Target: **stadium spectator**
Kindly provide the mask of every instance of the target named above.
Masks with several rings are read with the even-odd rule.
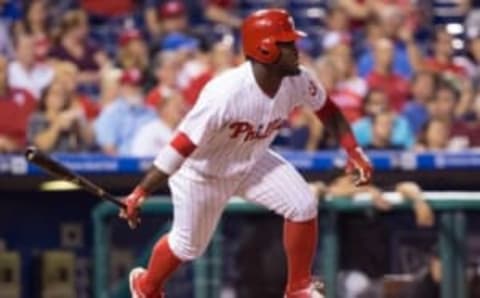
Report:
[[[326,22],[327,29],[326,33],[338,33],[344,35],[350,35],[349,26],[349,19],[348,15],[345,10],[345,9],[340,6],[334,6],[329,9],[327,13]]]
[[[224,25],[233,28],[240,28],[242,20],[237,16],[233,13],[233,9],[235,6],[235,0],[207,0],[205,4],[204,14],[207,19],[215,23]]]
[[[46,63],[35,60],[34,41],[32,35],[22,34],[17,38],[16,47],[16,60],[10,63],[8,69],[8,81],[10,87],[15,88],[24,89],[30,92],[34,97],[38,99],[43,91],[52,81],[54,77],[54,72],[52,67]]]
[[[65,13],[61,20],[60,29],[58,39],[52,49],[50,55],[53,58],[60,60],[66,60],[76,65],[79,70],[78,81],[79,84],[90,84],[94,85],[98,84],[100,77],[99,71],[101,66],[107,61],[105,54],[88,40],[88,35],[89,29],[86,12],[80,10],[72,10]]]
[[[196,101],[201,91],[207,82],[213,77],[234,66],[235,60],[234,62],[233,46],[232,41],[226,40],[221,40],[213,45],[206,62],[206,68],[201,73],[194,75],[188,83],[183,89],[185,100],[188,106],[192,107]]]
[[[398,11],[394,9],[388,9],[381,13],[378,17],[371,20],[374,24],[369,25],[368,33],[373,36],[369,36],[367,40],[370,41],[366,46],[362,55],[360,56],[357,64],[359,73],[363,77],[367,76],[370,72],[374,70],[376,61],[375,56],[377,41],[379,37],[389,39],[392,44],[392,48],[391,69],[392,73],[405,79],[409,79],[415,70],[418,70],[421,66],[421,54],[414,40],[414,28],[410,27],[405,21],[403,15]]]
[[[148,74],[149,62],[149,55],[147,46],[144,41],[144,40],[140,31],[134,28],[126,29],[120,33],[118,44],[119,44],[118,53],[118,63],[122,69],[128,69],[135,68],[140,70],[145,78]]]
[[[185,113],[184,100],[179,92],[173,92],[167,97],[165,97],[157,103],[156,111],[157,113],[157,119],[152,120],[140,127],[133,140],[131,154],[135,156],[148,156],[152,157],[158,154],[159,150],[170,141],[173,132],[179,122]]]
[[[141,72],[135,68],[128,70],[124,70],[120,78],[121,89],[119,97],[113,102],[102,110],[94,125],[97,141],[103,152],[112,155],[130,155],[132,143],[135,133],[137,133],[140,127],[149,122],[155,118],[155,112],[145,105],[142,90],[142,79]]]
[[[363,111],[363,99],[368,91],[368,87],[366,81],[357,75],[349,43],[340,42],[336,45],[331,47],[328,52],[329,58],[330,56],[335,64],[337,72],[336,81],[334,89],[331,91],[330,96],[335,103],[339,106],[346,117],[348,121],[352,123],[361,118]]]
[[[418,141],[414,149],[419,152],[428,151],[441,151],[449,149],[449,138],[451,131],[451,126],[450,122],[440,118],[431,118],[426,124],[422,132],[419,137]]]
[[[468,76],[472,81],[475,90],[478,90],[480,86],[480,36],[475,36],[467,40],[467,51],[465,56],[457,57],[454,58],[454,63],[465,69]]]
[[[376,149],[380,150],[393,149],[406,149],[398,145],[392,144],[391,139],[392,139],[393,125],[395,119],[395,115],[391,112],[387,111],[382,111],[372,117],[372,137],[369,143],[365,144],[367,149]]]
[[[379,39],[374,46],[374,60],[375,62],[373,70],[368,74],[366,79],[369,86],[369,88],[383,90],[386,94],[388,98],[390,106],[397,112],[400,112],[403,108],[408,96],[409,86],[408,81],[401,76],[395,73],[392,68],[393,66],[394,50],[393,43],[387,39]]]
[[[428,104],[433,98],[439,80],[437,74],[424,71],[415,74],[412,79],[410,86],[411,99],[404,105],[403,114],[408,120],[415,135],[417,135],[428,120],[429,119]]]
[[[22,23],[24,32],[32,36],[34,40],[35,56],[37,61],[44,61],[49,53],[52,41],[51,38],[51,21],[48,17],[46,6],[47,5],[45,0],[30,1],[25,9],[25,15]]]
[[[365,101],[365,116],[353,124],[353,131],[360,145],[365,146],[372,143],[373,117],[383,112],[393,112],[389,106],[389,102],[386,95],[382,90],[374,89],[367,94]],[[407,149],[413,146],[415,142],[415,138],[408,122],[403,116],[395,114],[392,129],[390,142],[392,146],[399,147]]]
[[[457,104],[460,98],[460,94],[449,81],[442,80],[437,86],[434,99],[428,104],[429,110],[430,118],[437,119],[450,123],[454,121],[457,117],[456,112]]]
[[[157,54],[155,61],[155,67],[154,74],[157,82],[155,86],[148,92],[146,100],[146,104],[154,108],[158,107],[163,98],[170,96],[175,90],[178,90],[177,83],[177,79],[179,71],[181,67],[181,62],[175,52],[171,51],[162,51]]]
[[[26,145],[26,135],[27,125],[29,117],[36,107],[36,101],[30,93],[24,90],[10,88],[7,83],[7,69],[8,63],[6,58],[0,55],[0,153],[12,153],[10,152],[18,151]]]
[[[36,146],[42,150],[49,152],[73,152],[84,151],[90,149],[93,143],[94,139],[93,133],[85,118],[82,110],[73,106],[61,82],[54,82],[44,91],[38,105],[38,110],[30,117],[27,136],[29,143]]]
[[[445,27],[441,27],[436,30],[434,35],[433,44],[433,52],[432,56],[425,59],[424,65],[425,69],[442,74],[443,77],[451,78],[455,80],[460,80],[467,75],[466,69],[460,65],[456,64],[453,58],[454,57],[453,38],[448,32]]]
[[[110,104],[115,101],[118,96],[120,86],[119,81],[122,71],[121,69],[113,67],[104,67],[101,72],[100,88],[99,101],[100,106],[104,107]]]
[[[148,31],[149,31],[150,40],[149,45],[152,52],[155,53],[162,49],[165,49],[165,39],[172,35],[176,37],[177,35],[188,36],[189,32],[189,24],[188,13],[185,4],[182,0],[168,0],[157,6],[148,7],[145,13],[145,17]]]
[[[70,62],[67,61],[63,62],[58,62],[56,66],[56,70],[55,81],[59,82],[65,89],[67,96],[72,102],[73,106],[82,110],[85,116],[88,121],[92,121],[99,115],[100,109],[98,103],[88,96],[79,92],[77,79],[78,75],[78,70],[76,66]]]

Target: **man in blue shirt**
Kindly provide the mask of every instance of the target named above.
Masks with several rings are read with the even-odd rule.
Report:
[[[154,111],[150,109],[145,105],[141,87],[142,80],[140,71],[136,69],[133,69],[124,71],[120,79],[122,85],[120,97],[115,100],[112,104],[104,108],[96,121],[94,126],[97,142],[104,153],[115,155],[130,155],[132,142],[136,133],[142,126],[156,117]]]

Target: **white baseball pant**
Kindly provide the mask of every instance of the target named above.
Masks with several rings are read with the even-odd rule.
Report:
[[[253,168],[248,175],[238,178],[194,180],[184,177],[180,171],[171,177],[169,184],[171,189],[174,208],[174,217],[173,226],[168,238],[170,247],[177,257],[184,261],[192,260],[200,256],[206,249],[216,227],[219,219],[229,199],[233,196],[239,196],[253,203],[261,205],[290,220],[300,222],[309,220],[317,216],[317,202],[303,177],[297,172],[295,168],[275,152],[268,150]]]

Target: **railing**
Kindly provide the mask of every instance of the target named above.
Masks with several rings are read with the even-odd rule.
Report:
[[[443,265],[442,298],[466,298],[468,290],[465,284],[465,252],[466,224],[464,211],[471,210],[480,210],[480,193],[462,192],[430,192],[425,194],[433,209],[440,212],[440,217],[438,229],[441,256]],[[352,212],[359,212],[372,207],[370,201],[360,199],[356,200],[344,199],[325,200],[319,207],[325,220],[322,220],[321,232],[322,244],[320,249],[324,263],[322,270],[326,285],[328,298],[336,298],[336,278],[338,271],[338,255],[339,247],[337,225],[337,217],[339,213]],[[117,215],[118,211],[116,207],[108,203],[102,203],[93,211],[92,216],[94,224],[95,286],[95,298],[108,298],[107,259],[108,244],[106,240],[108,233],[107,219]],[[221,262],[207,263],[203,257],[194,262],[194,273],[196,277],[194,281],[195,298],[218,298],[221,282]],[[142,212],[146,215],[160,215],[171,214],[172,206],[167,197],[157,197],[146,202]],[[237,198],[231,201],[225,211],[227,215],[232,213],[239,214],[266,213],[267,210],[245,202]],[[221,261],[222,243],[215,236],[206,254]],[[390,194],[386,197],[392,201],[394,210],[406,210],[410,208],[409,204],[400,200],[396,194]],[[210,288],[205,281],[207,277],[212,281]],[[217,237],[221,232],[221,225],[216,232]]]

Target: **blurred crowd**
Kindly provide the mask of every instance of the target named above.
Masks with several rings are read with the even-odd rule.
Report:
[[[215,0],[195,1],[197,8],[192,10],[192,1],[172,0],[116,1],[72,0],[65,1],[45,0],[16,1],[0,0],[0,153],[17,152],[31,143],[48,152],[101,152],[112,155],[152,156],[167,142],[178,123],[194,104],[202,88],[213,77],[243,62],[244,58],[238,40],[242,16],[237,9],[241,0]],[[458,9],[468,16],[463,33],[458,39],[458,29],[443,25],[435,25],[423,1],[381,0],[340,0],[328,2],[319,33],[298,42],[301,62],[315,74],[351,123],[359,144],[370,149],[416,150],[463,150],[480,146],[480,37],[474,29],[479,27],[474,8],[465,0],[458,0]],[[323,128],[312,112],[300,108],[294,111],[275,142],[275,147],[312,151],[327,148],[337,148],[336,141]],[[284,7],[288,1],[267,1],[269,5]],[[108,39],[102,30],[108,30]]]

